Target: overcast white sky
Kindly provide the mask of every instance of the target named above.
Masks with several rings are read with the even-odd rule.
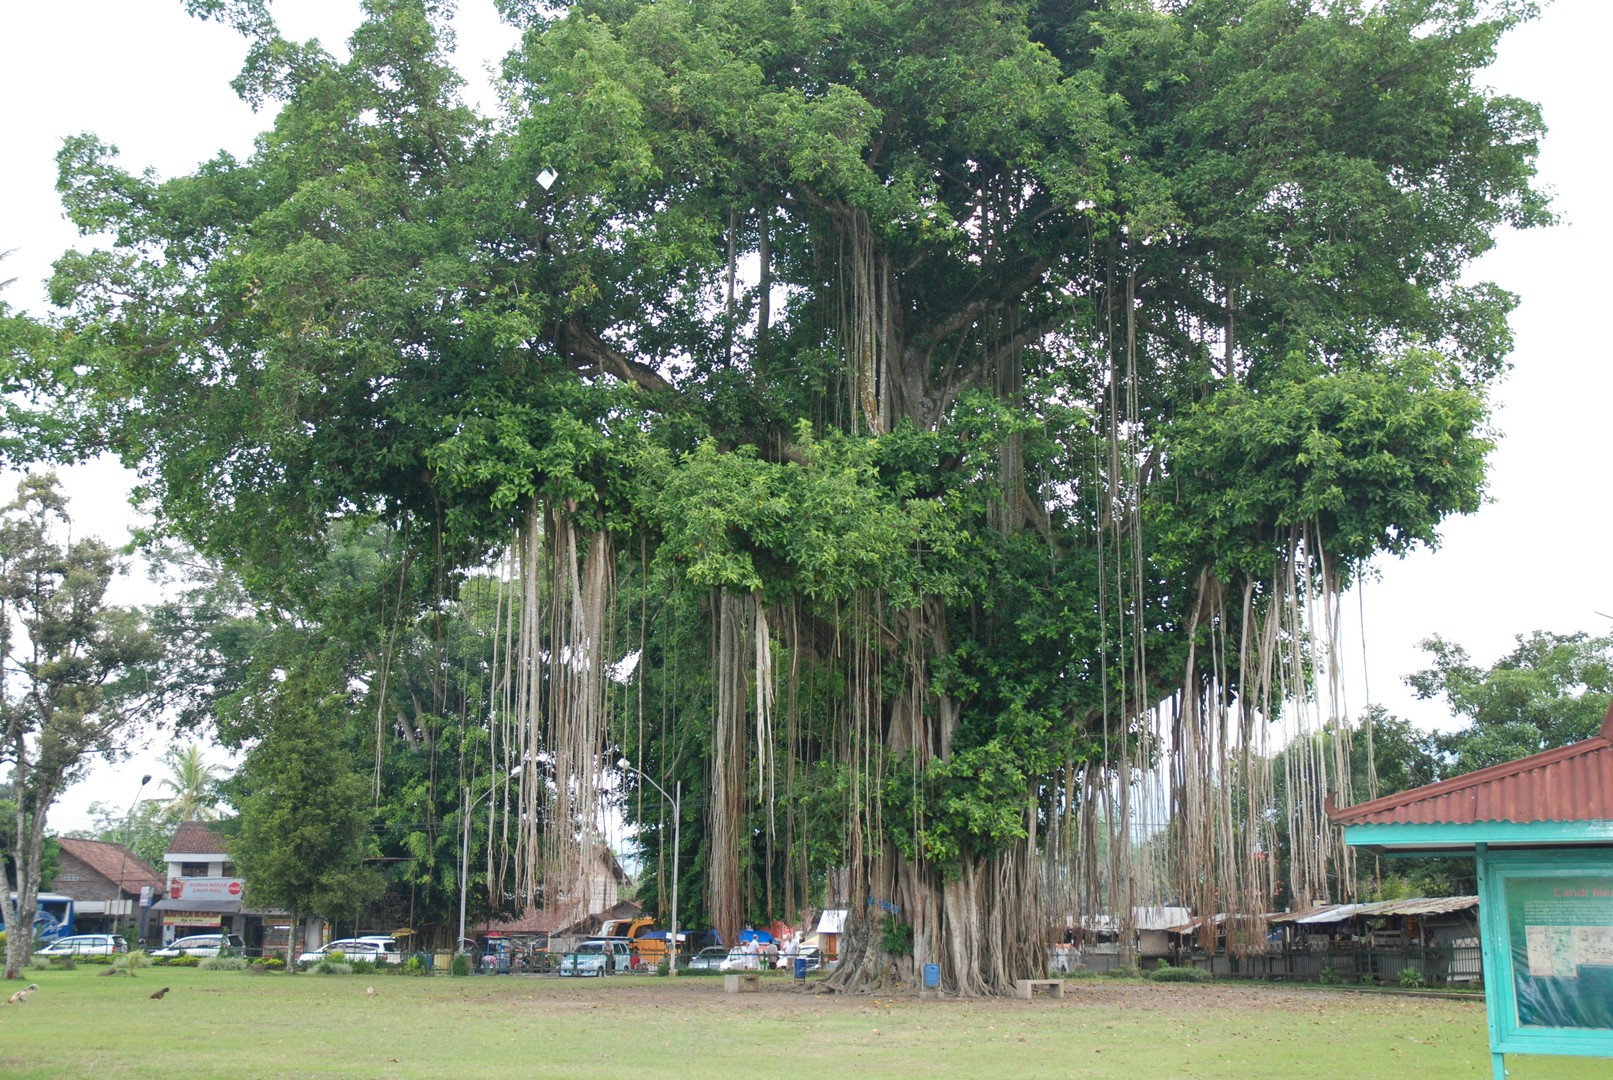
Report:
[[[1499,391],[1498,423],[1505,436],[1492,464],[1489,505],[1476,515],[1448,523],[1442,549],[1387,563],[1361,596],[1367,643],[1345,642],[1352,712],[1371,699],[1428,728],[1448,723],[1443,707],[1413,701],[1401,679],[1424,663],[1416,642],[1434,632],[1458,642],[1486,664],[1508,650],[1514,635],[1537,629],[1606,632],[1613,612],[1613,562],[1596,554],[1613,528],[1604,463],[1608,439],[1603,414],[1613,400],[1613,376],[1600,267],[1613,247],[1613,228],[1604,181],[1608,134],[1605,45],[1613,36],[1613,5],[1599,0],[1557,0],[1539,21],[1512,34],[1485,80],[1489,85],[1542,103],[1551,129],[1541,161],[1542,180],[1556,192],[1561,227],[1505,237],[1474,274],[1522,295],[1514,320],[1516,370]],[[0,28],[0,99],[5,101],[0,209],[0,277],[17,279],[2,295],[15,308],[45,311],[43,283],[52,260],[76,241],[56,198],[54,156],[62,136],[88,130],[119,145],[124,165],[177,176],[224,149],[243,157],[268,120],[243,106],[228,88],[246,50],[233,30],[187,18],[180,0],[55,0],[48,4],[10,4]],[[70,471],[68,482],[79,530],[121,543],[133,518],[123,504],[128,481],[114,465],[100,464]],[[58,831],[88,825],[88,804],[99,799],[121,808],[135,798],[142,771],[166,775],[157,764],[167,744],[160,740],[129,763],[97,771],[65,796],[51,816]],[[483,72],[515,39],[484,0],[463,0],[456,24],[471,99],[492,104]],[[360,17],[354,0],[277,0],[271,8],[289,38],[316,37],[337,51]],[[1346,624],[1357,620],[1357,597],[1346,600]]]

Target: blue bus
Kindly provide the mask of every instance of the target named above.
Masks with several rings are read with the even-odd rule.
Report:
[[[73,898],[65,895],[41,892],[37,897],[37,906],[34,921],[34,932],[37,939],[46,943],[75,934],[75,911]],[[4,930],[4,912],[0,909],[0,930]],[[12,893],[10,899],[15,902],[16,894]]]

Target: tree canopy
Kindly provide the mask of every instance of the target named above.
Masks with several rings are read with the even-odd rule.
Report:
[[[1439,737],[1440,748],[1448,758],[1447,775],[1457,775],[1586,739],[1596,734],[1613,700],[1613,636],[1538,632],[1517,636],[1515,648],[1486,669],[1474,664],[1465,649],[1436,635],[1421,642],[1431,665],[1407,678],[1420,699],[1444,698],[1455,715],[1467,719],[1467,726]]]
[[[10,788],[5,843],[5,868],[12,877],[0,894],[6,926],[30,926],[44,868],[47,812],[58,795],[84,770],[88,754],[117,754],[119,738],[143,718],[152,699],[145,674],[158,649],[138,612],[107,604],[106,593],[117,567],[112,551],[95,538],[73,539],[64,497],[52,474],[31,474],[19,483],[16,497],[0,510],[0,763],[9,766]],[[31,934],[13,934],[6,943],[5,976],[18,978],[31,955]]]
[[[558,902],[595,835],[598,772],[622,752],[649,775],[710,793],[685,830],[701,914],[727,933],[839,887],[853,907],[843,985],[879,985],[889,967],[936,961],[960,992],[996,991],[1041,966],[1050,910],[1129,909],[1138,888],[1217,910],[1260,910],[1277,885],[1254,861],[1273,784],[1257,753],[1283,703],[1318,702],[1330,597],[1374,554],[1436,543],[1442,519],[1478,508],[1490,443],[1488,390],[1505,369],[1511,296],[1462,276],[1499,230],[1550,220],[1533,178],[1539,111],[1478,84],[1500,35],[1527,12],[1457,0],[958,3],[736,0],[585,0],[559,8],[501,4],[526,35],[505,64],[506,110],[479,118],[459,101],[441,3],[370,0],[346,61],[280,37],[261,0],[189,0],[193,12],[233,22],[252,42],[240,93],[280,107],[253,152],[168,180],[124,170],[100,137],[72,136],[58,159],[68,214],[110,246],[60,261],[52,291],[88,385],[71,402],[83,445],[106,445],[137,470],[162,522],[293,616],[328,607],[328,556],[341,530],[380,530],[389,591],[376,626],[421,626],[430,645],[406,663],[395,629],[346,676],[383,695],[397,665],[444,675],[447,603],[500,579],[486,661],[462,653],[467,722],[455,773],[498,777],[510,823],[488,866],[520,901]],[[1144,882],[1123,841],[1157,785],[1170,865]],[[636,799],[642,836],[666,836],[665,807]],[[379,700],[379,727],[412,750],[417,733]],[[1330,878],[1313,866],[1289,884],[1304,896]],[[865,897],[907,930],[877,933]],[[631,653],[632,684],[605,676]]]

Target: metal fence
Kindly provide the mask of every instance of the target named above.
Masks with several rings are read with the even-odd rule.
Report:
[[[1185,955],[1170,961],[1177,966],[1194,966],[1218,976],[1300,982],[1393,985],[1418,982],[1429,987],[1479,988],[1482,984],[1481,950],[1476,939],[1465,939],[1448,945],[1384,948],[1333,946],[1324,950],[1274,947],[1262,954],[1242,956]],[[1069,955],[1067,965],[1101,973],[1138,964],[1136,954],[1112,949],[1090,948]],[[1144,966],[1153,966],[1157,961],[1143,958]],[[1415,976],[1401,974],[1409,969]]]

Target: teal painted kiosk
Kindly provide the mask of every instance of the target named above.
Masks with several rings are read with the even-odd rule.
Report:
[[[1598,735],[1582,742],[1356,806],[1328,809],[1333,823],[1343,826],[1345,843],[1370,850],[1450,855],[1471,851],[1476,859],[1480,907],[1480,929],[1490,1048],[1495,1080],[1505,1080],[1505,1054],[1613,1056],[1613,712],[1610,708]]]

